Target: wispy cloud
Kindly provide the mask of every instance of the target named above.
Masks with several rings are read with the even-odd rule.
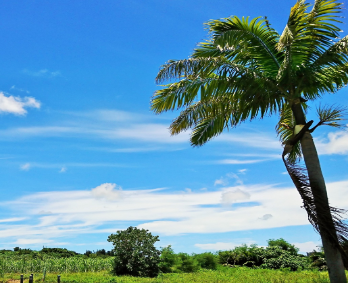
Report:
[[[61,76],[61,72],[59,71],[51,71],[47,69],[42,69],[37,71],[27,70],[29,69],[24,69],[23,72],[24,73],[31,76],[38,77],[47,77],[49,78]]]
[[[10,90],[15,91],[28,93],[27,94],[31,93],[27,90],[22,88],[20,88],[14,85],[12,86],[11,86]]]
[[[222,159],[224,160],[220,160],[216,161],[216,163],[221,164],[236,164],[234,165],[241,164],[251,164],[263,162],[268,161],[273,159],[249,159],[245,160],[237,159]]]
[[[28,163],[21,164],[20,167],[21,170],[27,171],[34,168],[53,169],[59,169],[58,173],[64,173],[67,171],[67,167],[77,167],[86,168],[91,167],[89,168],[96,167],[129,167],[128,165],[117,163],[88,163],[70,162],[62,164],[60,163],[48,163],[30,162],[26,162]]]
[[[228,173],[216,180],[215,179],[214,186],[220,185],[225,186],[226,186],[229,184],[230,180],[234,180],[236,185],[242,185],[243,183],[243,182],[240,177],[236,174],[232,172],[230,173]],[[238,170],[239,174],[245,174],[245,173],[247,170],[246,169]]]
[[[244,132],[246,133],[223,134],[217,138],[215,139],[219,141],[238,143],[242,146],[244,146],[256,148],[260,148],[270,150],[279,150],[280,147],[281,149],[281,144],[279,140],[277,140],[275,136],[272,139],[272,135],[267,135],[263,133],[259,132]]]
[[[241,246],[242,244],[246,244],[248,245],[253,244],[256,242],[249,239],[242,239],[237,242],[219,242],[213,243],[199,244],[195,244],[195,246],[203,250],[211,250],[215,251],[224,250],[231,250],[238,246]]]
[[[27,163],[20,165],[20,169],[24,171],[28,171],[31,167],[31,164],[30,163]]]
[[[89,190],[44,192],[28,195],[10,202],[1,202],[2,206],[10,210],[16,206],[16,212],[19,217],[28,217],[31,225],[18,224],[14,225],[9,222],[2,222],[0,238],[17,238],[25,232],[28,239],[46,239],[50,240],[68,236],[90,233],[105,233],[114,231],[115,227],[124,228],[122,222],[132,222],[141,223],[138,227],[149,229],[151,232],[166,235],[173,235],[189,233],[213,233],[282,227],[296,225],[309,225],[305,210],[301,208],[301,200],[297,192],[292,188],[278,188],[270,185],[236,186],[213,191],[172,192],[161,189],[141,190],[120,189],[116,184],[106,183]],[[346,200],[348,196],[348,181],[327,184],[331,203],[344,209],[348,208]]]
[[[15,222],[22,221],[28,218],[24,217],[13,217],[15,218],[0,219],[0,223],[11,222]]]
[[[18,115],[25,115],[28,111],[24,108],[40,108],[40,102],[35,99],[36,98],[30,97],[22,97],[24,98],[8,95],[7,97],[6,94],[2,92],[0,92],[0,113],[8,113]]]

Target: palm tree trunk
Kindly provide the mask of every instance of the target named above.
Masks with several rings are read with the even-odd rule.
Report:
[[[301,140],[301,146],[304,159],[307,170],[310,183],[312,189],[319,229],[329,273],[330,281],[332,283],[346,283],[347,281],[345,273],[345,270],[341,254],[336,243],[338,243],[334,222],[330,210],[326,187],[319,160],[315,145],[312,137],[309,131],[306,131]],[[305,125],[305,117],[300,103],[293,104],[292,108],[297,124]]]
[[[335,241],[338,243],[336,232],[329,205],[325,182],[322,173],[318,156],[313,139],[310,133],[306,132],[301,140],[302,151],[307,169],[311,187],[312,189],[320,233],[325,254],[325,257],[329,271],[330,281],[336,283],[343,283],[347,282],[342,257],[337,245],[332,242],[332,237],[336,237]]]

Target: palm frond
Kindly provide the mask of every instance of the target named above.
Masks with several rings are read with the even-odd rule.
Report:
[[[274,77],[275,77],[280,64],[282,54],[278,52],[275,48],[279,35],[276,31],[272,29],[266,24],[266,20],[260,17],[249,20],[249,17],[240,19],[234,15],[233,17],[218,20],[214,20],[207,23],[209,29],[212,34],[212,41],[216,47],[225,50],[243,50],[234,56],[233,60],[240,61],[245,60],[245,54],[248,54],[249,63],[253,61],[257,62],[259,68]]]
[[[335,0],[316,0],[311,11],[307,15],[302,24],[302,25],[306,27],[303,36],[304,40],[302,42],[307,41],[308,55],[307,61],[311,63],[315,61],[325,53],[332,45],[332,43],[336,41],[339,36],[340,28],[336,25],[342,21],[337,20],[338,14],[342,12],[342,3],[339,3]]]
[[[330,46],[326,51],[321,54],[313,61],[309,67],[314,70],[318,69],[322,69],[328,67],[337,67],[346,65],[348,62],[348,36],[345,36],[337,42]]]
[[[222,133],[224,129],[228,128],[229,120],[229,116],[224,113],[220,113],[219,115],[211,116],[213,117],[208,117],[199,122],[194,128],[190,139],[192,147],[193,146],[201,146],[210,140],[214,137],[217,136]]]
[[[322,106],[320,105],[317,109],[317,114],[320,120],[319,124],[322,125],[326,125],[338,128],[346,127],[345,125],[341,123],[342,121],[347,120],[343,118],[347,113],[347,108],[346,108],[339,106],[334,106],[336,105],[331,106],[325,105],[327,106]]]

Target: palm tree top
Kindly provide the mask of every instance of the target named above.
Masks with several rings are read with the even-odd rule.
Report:
[[[276,113],[280,114],[282,123],[277,125],[279,135],[294,127],[294,121],[285,125],[284,120],[294,120],[289,110],[293,104],[300,103],[305,110],[307,100],[314,100],[329,92],[335,92],[348,83],[348,36],[340,38],[341,29],[337,25],[341,23],[339,14],[342,10],[342,4],[334,0],[316,0],[312,6],[303,0],[298,0],[291,10],[286,26],[281,34],[274,30],[266,18],[262,17],[253,18],[233,16],[217,20],[211,20],[205,24],[209,32],[209,39],[199,44],[188,59],[180,60],[170,60],[162,66],[156,78],[157,83],[172,81],[168,84],[163,85],[163,89],[156,91],[151,102],[151,108],[156,114],[171,110],[184,109],[176,120],[170,126],[171,133],[176,134],[192,127],[191,144],[198,147],[226,129],[234,127],[245,121]],[[287,133],[283,138],[289,136],[291,132]]]

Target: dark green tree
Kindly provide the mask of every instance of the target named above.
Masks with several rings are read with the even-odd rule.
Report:
[[[297,255],[299,250],[298,248],[297,248],[293,245],[289,243],[285,240],[282,238],[278,239],[269,239],[267,242],[269,247],[277,246],[284,250],[289,252],[294,255]]]
[[[126,275],[146,277],[153,277],[157,276],[159,272],[160,254],[161,252],[153,245],[159,240],[159,236],[154,236],[147,230],[134,227],[129,227],[123,231],[117,231],[116,234],[112,234],[108,237],[108,241],[115,245],[113,250],[115,258],[113,271],[115,275]]]
[[[156,114],[171,110],[183,109],[179,116],[170,124],[170,130],[173,135],[192,128],[191,141],[192,146],[200,146],[227,129],[234,128],[243,122],[277,113],[280,117],[276,130],[284,145],[283,160],[291,178],[300,194],[309,219],[321,236],[331,282],[346,282],[343,258],[348,267],[348,262],[341,245],[344,236],[347,236],[347,228],[339,216],[340,210],[330,207],[325,183],[312,134],[317,127],[323,125],[339,127],[342,119],[342,108],[331,106],[317,108],[319,122],[312,128],[313,121],[307,121],[308,102],[319,98],[326,93],[332,93],[337,91],[348,83],[348,37],[339,38],[339,14],[342,10],[342,4],[334,0],[315,0],[311,10],[305,0],[298,0],[291,10],[286,27],[281,34],[274,30],[266,18],[259,17],[255,19],[232,17],[208,22],[207,27],[211,35],[210,39],[199,44],[189,59],[181,60],[171,60],[161,67],[156,79],[160,83],[175,79],[153,95],[151,108]],[[297,162],[300,157],[304,157],[305,171],[298,167]]]

